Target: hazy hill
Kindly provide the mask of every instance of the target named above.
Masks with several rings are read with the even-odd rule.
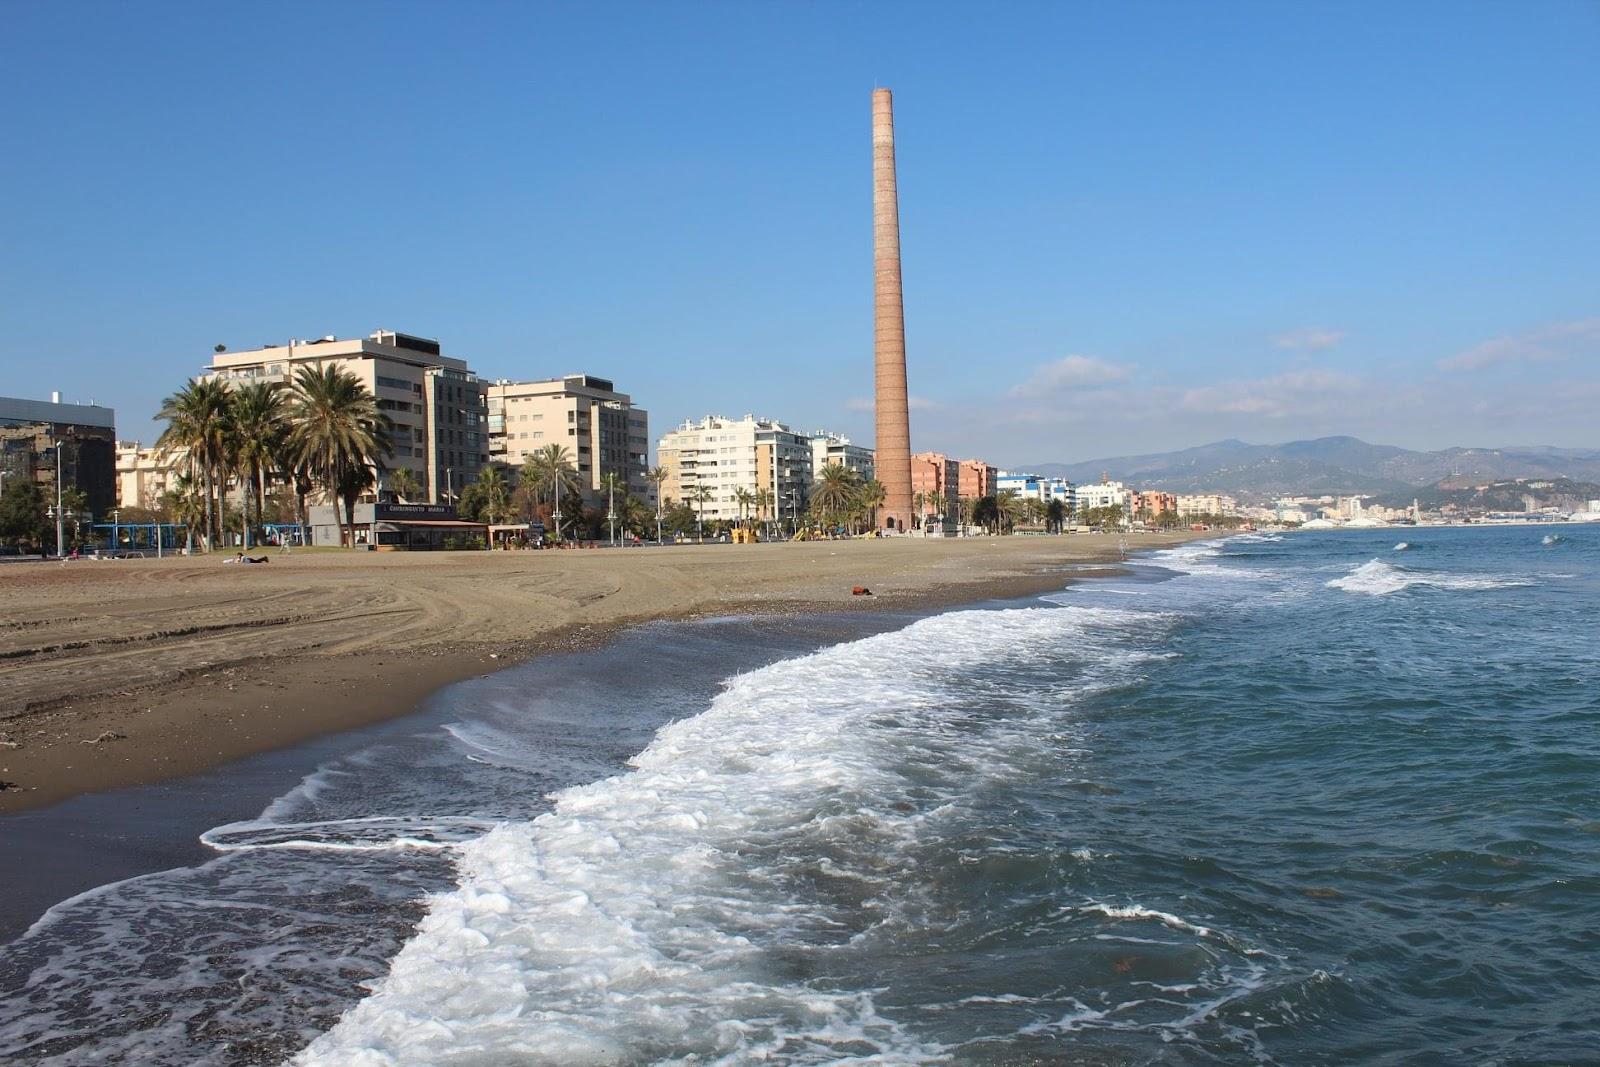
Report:
[[[1228,492],[1252,498],[1288,493],[1338,494],[1343,493],[1395,494],[1455,477],[1484,483],[1519,478],[1568,478],[1578,481],[1600,481],[1600,449],[1558,449],[1545,446],[1526,446],[1506,449],[1456,448],[1425,452],[1368,443],[1352,437],[1340,436],[1270,445],[1254,445],[1231,439],[1173,452],[1114,457],[1074,464],[1044,463],[1025,468],[1039,474],[1065,477],[1075,482],[1098,481],[1103,473],[1136,486],[1178,492]]]

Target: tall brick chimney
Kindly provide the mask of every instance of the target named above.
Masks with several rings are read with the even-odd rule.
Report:
[[[899,530],[908,529],[913,511],[910,453],[909,421],[892,96],[889,89],[880,88],[873,91],[873,191],[875,299],[875,384],[876,476],[885,488],[885,502],[878,512],[879,526]]]

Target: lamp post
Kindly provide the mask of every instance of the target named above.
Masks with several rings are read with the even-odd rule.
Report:
[[[118,532],[120,509],[115,507],[111,512],[113,521],[113,532],[111,540],[110,548],[113,555],[117,552],[119,545]]]
[[[56,502],[55,515],[57,558],[64,558],[64,529],[62,452],[60,439],[56,436],[53,440],[55,459]]]
[[[608,498],[608,513],[607,518],[608,522],[610,547],[616,547],[614,498],[615,480],[614,475],[607,480]]]

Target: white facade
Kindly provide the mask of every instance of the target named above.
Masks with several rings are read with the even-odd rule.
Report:
[[[999,493],[1008,490],[1016,490],[1021,497],[1036,499],[1047,505],[1054,500],[1060,500],[1070,514],[1076,512],[1078,501],[1077,487],[1064,478],[1053,478],[1014,472],[1000,472],[995,479],[995,492]]]
[[[668,473],[662,489],[663,499],[689,504],[706,521],[729,521],[752,517],[786,518],[805,510],[812,476],[812,439],[776,421],[747,415],[739,421],[712,415],[695,422],[690,420],[659,438],[658,460]],[[763,489],[772,495],[772,503],[759,514],[739,505],[737,495],[740,490],[753,494]],[[696,500],[697,491],[703,488],[709,495],[702,503]]]
[[[1081,514],[1088,511],[1116,506],[1122,507],[1124,516],[1130,518],[1133,512],[1132,503],[1132,492],[1122,482],[1105,481],[1080,485],[1075,488],[1077,511]],[[1181,497],[1178,511],[1182,511]]]
[[[837,464],[859,473],[864,481],[871,480],[875,475],[875,453],[873,449],[854,444],[844,435],[820,430],[810,435],[813,476],[829,464]]]
[[[1230,496],[1215,494],[1180,494],[1177,498],[1177,510],[1180,517],[1207,515],[1234,515],[1238,513],[1238,505],[1236,500]]]

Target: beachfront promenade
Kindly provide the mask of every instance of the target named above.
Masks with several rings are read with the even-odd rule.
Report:
[[[437,687],[550,650],[593,644],[621,625],[706,614],[929,607],[1061,587],[1061,564],[1118,558],[1119,536],[1074,536],[676,546],[556,552],[430,553],[298,552],[253,567],[228,564],[223,554],[190,558],[12,564],[0,567],[0,583],[8,608],[0,635],[0,741],[0,811],[31,807],[78,793],[194,772],[240,756],[406,713]],[[1193,534],[1135,537],[1132,548],[1157,547]],[[858,584],[872,589],[871,599],[850,595]]]

